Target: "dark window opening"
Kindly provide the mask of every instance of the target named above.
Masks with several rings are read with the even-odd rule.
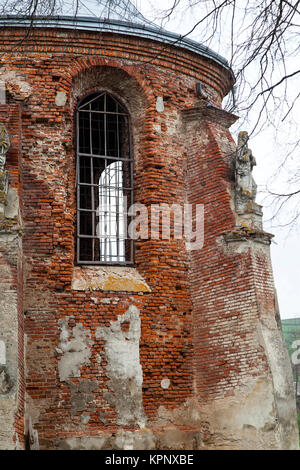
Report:
[[[77,109],[77,262],[83,264],[133,264],[133,240],[129,239],[127,234],[128,218],[128,209],[133,203],[133,173],[129,134],[129,118],[128,113],[118,100],[107,93],[103,92],[90,94],[81,101]]]

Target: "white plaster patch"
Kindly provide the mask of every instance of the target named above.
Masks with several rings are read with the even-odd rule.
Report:
[[[60,448],[64,450],[100,450],[104,448],[110,435],[106,436],[104,434],[99,436],[73,437],[67,438],[60,443]]]
[[[61,328],[60,343],[58,350],[62,351],[63,355],[58,364],[59,376],[61,381],[65,381],[70,377],[81,377],[80,369],[83,364],[88,364],[91,356],[91,352],[89,347],[94,343],[90,340],[91,335],[89,331],[83,329],[82,324],[75,325],[72,330],[72,334],[73,338],[69,340],[70,334],[67,323],[68,323],[69,318],[58,321]]]
[[[6,104],[6,91],[5,82],[2,80],[0,80],[0,104]]]
[[[87,425],[90,420],[90,415],[84,414],[82,414],[80,418],[80,419],[82,423],[82,424]]]
[[[55,104],[58,106],[65,106],[65,105],[67,101],[67,97],[65,92],[57,92],[55,99]]]
[[[0,364],[2,365],[6,365],[6,346],[4,341],[2,340],[0,340]]]
[[[165,378],[161,380],[161,387],[164,389],[168,389],[170,385],[170,380],[167,378]]]
[[[9,188],[7,194],[5,212],[5,217],[11,219],[12,219],[18,216],[19,212],[19,200],[17,191],[13,188]]]
[[[130,431],[126,431],[122,430],[118,431],[116,436],[115,443],[117,449],[128,450],[147,450],[155,448],[155,438],[153,432],[149,429],[143,429],[145,430]]]
[[[157,97],[156,100],[156,109],[158,113],[160,113],[164,112],[164,104],[163,97]]]
[[[110,327],[104,328],[98,328],[96,331],[96,338],[106,340],[105,351],[107,363],[106,375],[109,379],[108,386],[111,392],[107,395],[106,399],[115,406],[117,417],[117,425],[123,425],[136,424],[141,427],[145,427],[146,419],[143,408],[142,397],[142,384],[143,378],[139,355],[139,346],[141,327],[141,323],[138,309],[132,305],[123,315],[119,315],[116,321],[110,321]]]
[[[272,375],[272,381],[274,398],[276,405],[278,419],[279,431],[283,449],[293,449],[298,448],[298,438],[297,419],[294,394],[293,377],[289,358],[282,333],[277,327],[276,323],[273,319],[273,324],[265,314],[263,322],[258,323],[257,328],[258,336],[261,346],[264,348]]]

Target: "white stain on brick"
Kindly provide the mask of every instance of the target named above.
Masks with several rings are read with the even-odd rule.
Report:
[[[70,332],[67,325],[69,318],[58,321],[61,328],[60,343],[59,348],[56,349],[58,353],[62,353],[63,355],[58,364],[59,376],[61,381],[65,381],[70,377],[80,377],[81,373],[80,370],[83,364],[89,364],[91,355],[90,347],[93,343],[90,338],[91,333],[83,328],[81,323],[77,324],[72,330],[72,339],[69,340]]]
[[[156,100],[156,109],[158,113],[160,113],[164,112],[164,104],[163,97],[157,97]]]
[[[6,365],[6,346],[4,341],[2,340],[0,340],[0,364],[2,365]]]
[[[167,378],[165,378],[161,380],[161,387],[164,389],[168,389],[170,385],[170,380]]]
[[[6,104],[6,90],[5,81],[1,80],[0,81],[0,104]]]
[[[65,105],[67,101],[67,97],[65,92],[57,92],[55,100],[55,104],[62,107],[65,106]]]

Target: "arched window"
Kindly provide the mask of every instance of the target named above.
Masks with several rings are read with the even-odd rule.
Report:
[[[129,132],[129,118],[127,110],[117,99],[104,91],[87,95],[79,104],[77,108],[77,262],[81,264],[133,264],[133,241],[127,238],[127,214],[129,206],[133,203],[133,174]]]

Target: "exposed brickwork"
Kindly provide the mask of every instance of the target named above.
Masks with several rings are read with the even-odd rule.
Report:
[[[201,414],[201,405],[233,394],[236,387],[246,378],[270,373],[264,351],[255,341],[253,333],[260,315],[257,305],[264,298],[264,309],[273,315],[273,283],[268,260],[250,250],[240,253],[231,253],[222,236],[236,227],[232,196],[234,143],[227,129],[214,121],[204,117],[185,122],[182,111],[206,104],[198,101],[195,92],[196,80],[204,83],[211,104],[218,107],[232,84],[227,71],[211,61],[180,49],[145,40],[84,32],[37,30],[17,48],[10,50],[12,42],[23,37],[24,30],[1,30],[3,78],[6,82],[9,105],[0,107],[0,114],[12,137],[16,126],[6,117],[22,108],[22,163],[18,166],[18,141],[13,138],[7,163],[12,185],[18,186],[22,201],[24,269],[24,307],[26,342],[26,415],[32,417],[42,448],[55,449],[62,440],[92,436],[112,436],[120,431],[118,411],[107,380],[111,364],[105,352],[109,339],[96,331],[107,332],[133,304],[140,312],[141,330],[139,357],[143,375],[142,398],[148,428],[157,436],[156,447],[173,448],[177,439],[170,443],[164,434],[165,425],[177,428],[185,448],[215,447],[208,417]],[[205,203],[205,244],[202,250],[188,253],[182,240],[140,240],[135,243],[135,267],[149,288],[139,292],[88,290],[72,290],[76,229],[74,116],[78,99],[95,90],[106,90],[119,98],[129,110],[134,160],[135,201],[147,205],[165,203]],[[61,369],[66,354],[75,354],[80,376]],[[22,377],[23,306],[20,299],[20,372]],[[21,441],[23,408],[22,390],[16,425]],[[67,100],[65,106],[56,106],[56,92],[65,92]],[[156,110],[156,97],[164,97],[164,111],[160,113]],[[138,422],[121,426],[126,431],[138,431]],[[125,321],[120,328],[125,336],[131,330]],[[199,413],[197,418],[191,412],[196,406]],[[108,440],[104,447],[114,446]]]
[[[232,210],[229,180],[232,176],[226,160],[234,150],[233,144],[230,148],[230,135],[211,123],[203,123],[196,131],[191,125],[191,138],[192,144],[189,148],[189,201],[194,204],[202,202],[205,206],[205,241],[203,249],[191,253],[191,281],[193,302],[195,358],[196,363],[195,372],[199,396],[204,401],[222,397],[231,393],[243,376],[264,374],[268,370],[263,351],[250,341],[258,319],[257,299],[255,289],[256,269],[253,269],[253,262],[251,250],[240,254],[234,254],[227,251],[222,240],[222,233],[235,226],[235,219]],[[274,310],[274,289],[268,300],[269,309]],[[256,283],[259,290],[264,289],[261,277]],[[221,150],[217,137],[217,132],[223,140],[223,147]],[[271,278],[267,265],[264,273],[267,279]],[[228,148],[225,153],[226,143]]]

